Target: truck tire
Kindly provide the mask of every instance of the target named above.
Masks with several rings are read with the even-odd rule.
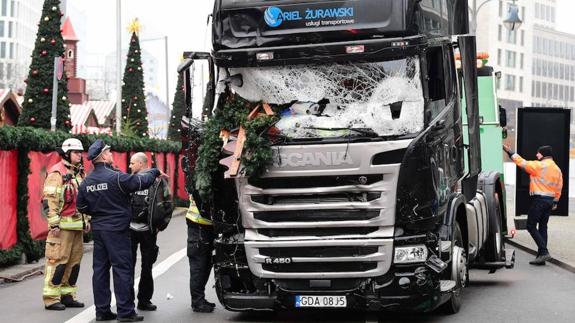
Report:
[[[495,202],[495,207],[494,214],[488,218],[493,221],[489,228],[489,232],[485,250],[487,260],[495,262],[503,260],[503,254],[504,247],[503,243],[502,222],[502,215],[500,205],[499,194],[495,192],[494,196]]]
[[[466,251],[463,238],[459,224],[456,221],[454,230],[452,247],[451,280],[455,281],[456,285],[449,300],[444,304],[443,304],[441,309],[448,314],[453,314],[458,313],[461,307],[463,289],[467,286],[469,279],[469,275]]]

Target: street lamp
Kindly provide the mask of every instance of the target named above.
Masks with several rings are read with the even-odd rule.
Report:
[[[508,16],[503,22],[506,28],[512,31],[519,29],[522,23],[521,19],[519,17],[519,9],[515,2],[517,0],[513,0],[513,4],[509,4]],[[477,19],[478,13],[483,6],[493,0],[486,0],[478,6],[477,4],[477,0],[473,0],[472,8],[469,8],[471,17],[471,31],[473,35],[476,35],[477,27]]]
[[[519,29],[522,24],[522,21],[519,16],[519,9],[517,5],[516,6],[515,1],[513,1],[513,3],[509,5],[508,17],[503,21],[504,26],[509,30],[512,31]]]

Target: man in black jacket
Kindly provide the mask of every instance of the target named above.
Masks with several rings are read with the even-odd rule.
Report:
[[[110,310],[111,294],[109,287],[110,281],[110,270],[112,266],[114,278],[114,292],[116,297],[118,310],[117,319],[121,322],[129,322],[142,321],[144,317],[137,315],[134,308],[132,256],[129,226],[132,215],[130,203],[130,194],[150,187],[158,176],[167,176],[154,168],[136,175],[128,175],[112,167],[113,159],[109,146],[99,139],[89,147],[88,158],[94,165],[94,170],[80,185],[77,203],[77,207],[79,211],[92,217],[92,228],[94,241],[93,262],[93,289],[97,321],[115,320],[117,315]]]
[[[136,264],[138,245],[140,245],[141,257],[141,270],[138,291],[138,309],[146,311],[155,311],[158,307],[151,302],[154,290],[154,285],[152,273],[153,264],[157,260],[159,249],[156,244],[157,240],[157,230],[149,226],[148,204],[150,199],[150,189],[146,189],[132,193],[132,220],[130,224],[130,228],[132,245],[132,260],[134,271]],[[130,162],[130,168],[133,174],[138,174],[143,172],[147,169],[148,161],[147,157],[143,152],[138,152],[131,157]]]

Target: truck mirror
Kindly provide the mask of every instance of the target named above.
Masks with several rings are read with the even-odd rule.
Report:
[[[506,127],[507,125],[507,116],[506,109],[502,107],[499,104],[499,114],[500,126],[502,127]]]

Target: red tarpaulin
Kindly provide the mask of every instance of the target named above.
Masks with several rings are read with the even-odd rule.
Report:
[[[60,158],[56,152],[45,154],[44,153],[31,151],[28,155],[30,159],[30,172],[28,178],[28,217],[31,237],[35,240],[45,240],[48,232],[48,225],[47,220],[42,214],[42,199],[44,182],[47,176],[47,172],[49,168],[60,161]]]
[[[127,172],[128,154],[129,153],[123,152],[117,152],[113,151],[112,154],[113,154],[114,164],[115,167],[124,172]]]
[[[8,250],[17,243],[17,194],[18,172],[18,150],[13,150],[11,151],[0,151],[0,172],[3,177],[0,183],[0,204],[2,207],[0,214],[0,249],[4,250]]]
[[[179,155],[178,162],[178,167],[177,182],[178,184],[177,197],[183,200],[188,200],[188,194],[185,189],[185,175],[182,168],[182,160],[184,156],[185,155]]]
[[[163,172],[165,172],[166,167],[165,169],[166,164],[165,159],[165,154],[163,153],[157,153],[155,154],[156,162],[156,167]]]
[[[166,154],[166,173],[169,177],[170,188],[172,193],[175,194],[175,184],[177,179],[175,169],[176,171],[176,158],[174,153],[168,153],[170,154]]]

